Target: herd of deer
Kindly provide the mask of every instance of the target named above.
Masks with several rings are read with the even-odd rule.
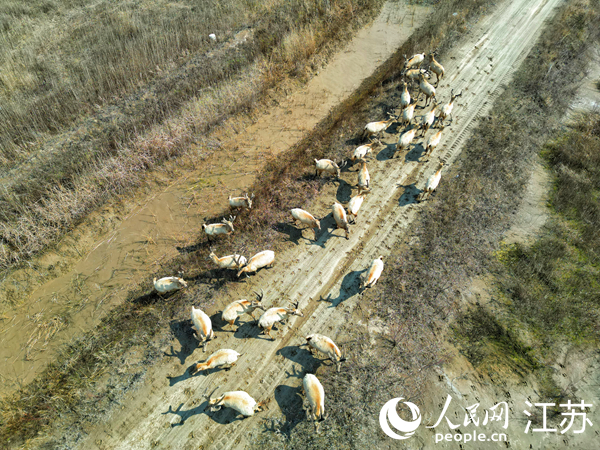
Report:
[[[409,59],[405,59],[402,75],[400,104],[401,116],[391,114],[388,120],[368,123],[364,128],[363,137],[376,138],[369,143],[357,147],[349,160],[360,164],[358,172],[357,195],[351,198],[346,209],[335,201],[331,207],[337,230],[342,228],[349,239],[349,217],[355,224],[358,212],[367,194],[371,189],[366,159],[376,144],[381,144],[379,137],[394,121],[410,127],[399,138],[395,152],[408,150],[419,129],[423,137],[434,124],[437,110],[438,131],[428,138],[425,145],[426,162],[440,141],[445,121],[451,118],[454,102],[461,93],[455,95],[452,90],[450,102],[438,108],[435,88],[444,74],[444,69],[432,51],[429,55],[429,69],[420,68],[426,54],[416,54]],[[288,307],[273,307],[266,309],[263,305],[263,291],[252,301],[244,299],[235,301],[226,306],[221,315],[222,321],[233,329],[236,321],[242,315],[249,314],[267,336],[274,340],[271,331],[275,324],[295,315],[303,317],[297,302]],[[248,260],[244,256],[237,254],[219,257],[212,250],[208,257],[221,269],[237,270],[237,276],[256,272],[261,268],[274,265],[275,253],[269,249],[259,252]],[[208,403],[207,409],[214,411],[226,406],[247,417],[263,409],[266,402],[257,402],[245,391],[227,392],[216,398],[211,397],[218,388],[207,397]],[[324,405],[324,389],[315,375],[307,374],[303,380],[305,396],[303,406],[318,431],[319,423],[325,418]],[[192,374],[220,367],[229,370],[242,355],[231,349],[220,349],[209,356],[205,361],[195,364],[191,370]],[[341,364],[345,359],[337,346],[329,337],[318,334],[311,334],[305,337],[309,350],[323,353],[334,362],[339,373]],[[191,317],[193,333],[205,352],[209,341],[217,337],[213,331],[210,317],[200,309],[192,306]],[[315,241],[322,225],[311,213],[295,207],[291,212],[292,219],[313,229]],[[229,235],[234,232],[233,223],[236,217],[231,216],[220,223],[202,225],[208,238],[223,234]],[[180,277],[166,277],[159,280],[154,279],[154,287],[160,294],[187,287],[187,283]],[[362,289],[374,286],[384,269],[383,256],[373,261],[361,283]],[[317,177],[324,173],[339,178],[341,170],[349,161],[339,165],[328,159],[315,160]],[[438,187],[444,162],[440,162],[439,168],[428,180],[417,200],[423,201]],[[413,127],[414,112],[422,93],[425,97],[425,107],[433,100],[434,104],[422,117],[421,124]],[[251,209],[254,196],[246,194],[242,197],[229,197],[229,204],[232,209],[244,208]],[[420,92],[412,101],[408,86],[418,80]],[[435,87],[427,81],[432,72],[436,75]],[[254,314],[256,308],[265,311],[257,320]]]

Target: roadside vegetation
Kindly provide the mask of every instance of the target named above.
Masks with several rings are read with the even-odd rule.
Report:
[[[599,112],[590,112],[579,117],[566,133],[553,140],[544,147],[543,155],[554,177],[554,186],[550,201],[553,214],[536,242],[530,245],[515,244],[507,247],[500,255],[508,273],[501,280],[500,285],[509,308],[534,335],[539,346],[546,348],[565,341],[577,344],[597,344],[600,340],[600,118]]]

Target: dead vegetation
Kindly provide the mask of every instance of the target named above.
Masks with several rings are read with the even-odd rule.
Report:
[[[206,133],[231,116],[252,110],[267,90],[285,76],[303,74],[311,56],[348,36],[352,28],[369,20],[383,1],[347,0],[333,3],[317,0],[278,1],[265,3],[233,0],[215,5],[211,2],[149,3],[145,9],[133,4],[114,5],[106,0],[85,8],[55,1],[47,2],[47,8],[23,7],[9,2],[0,13],[6,26],[0,56],[1,78],[0,87],[2,136],[0,212],[0,267],[5,268],[46,248],[98,206],[141,185],[147,172],[195,147],[200,159],[204,153],[214,151],[215,144],[205,138]],[[211,30],[220,36],[216,44],[207,37]],[[208,30],[204,36],[196,30]]]

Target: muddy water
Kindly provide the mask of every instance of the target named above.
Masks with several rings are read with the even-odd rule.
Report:
[[[197,239],[204,218],[217,214],[226,207],[228,193],[236,194],[251,185],[266,156],[279,154],[301,139],[340,102],[351,93],[422,24],[429,9],[390,2],[386,4],[373,24],[361,30],[347,47],[343,50],[301,90],[290,95],[244,131],[224,141],[220,151],[208,157],[202,173],[192,171],[175,180],[159,180],[162,187],[143,199],[125,214],[108,207],[91,215],[87,222],[64,239],[60,248],[69,248],[67,252],[48,253],[10,281],[14,290],[20,290],[41,273],[59,275],[39,286],[17,307],[8,307],[6,302],[0,315],[0,370],[2,393],[6,393],[31,380],[52,358],[59,346],[98,323],[104,312],[122,301],[129,287],[149,272],[160,268],[161,264],[177,254],[177,246],[192,242]],[[90,230],[107,230],[101,238],[96,240]],[[65,259],[75,260],[60,274]]]

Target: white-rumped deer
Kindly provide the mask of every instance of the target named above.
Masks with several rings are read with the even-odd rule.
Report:
[[[349,225],[347,219],[346,213],[342,205],[336,202],[332,206],[332,212],[334,219],[336,223],[336,229],[344,229],[346,234],[345,233],[346,239],[349,239]]]
[[[254,193],[249,197],[246,192],[243,197],[232,197],[229,194],[229,204],[231,209],[238,208],[242,208],[251,209],[253,200],[255,196]]]
[[[365,191],[351,198],[347,206],[347,217],[348,219],[352,218],[353,223],[356,223],[357,214],[361,207],[366,195],[369,191]]]
[[[373,260],[368,272],[364,278],[361,288],[369,288],[375,285],[378,280],[379,279],[384,268],[383,257],[382,255],[377,259]]]
[[[381,133],[387,129],[393,122],[397,120],[397,117],[391,116],[388,120],[384,121],[372,122],[368,123],[364,128],[362,136],[363,139],[370,138],[374,135],[378,140]]]
[[[436,52],[431,52],[429,55],[430,61],[430,65],[429,65],[431,72],[435,73],[436,75],[436,86],[438,85],[440,80],[444,75],[445,71],[443,66],[437,61],[436,62],[434,53]]]
[[[269,249],[264,251],[260,252],[251,257],[246,266],[238,271],[237,276],[238,277],[243,273],[253,273],[257,271],[261,268],[267,266],[272,267],[275,259],[275,253]]]
[[[425,95],[426,99],[425,107],[427,106],[432,99],[437,104],[436,96],[436,91],[433,85],[432,86],[421,73],[419,76],[419,85],[421,92]]]
[[[339,165],[333,161],[328,159],[321,159],[319,160],[315,159],[316,171],[315,176],[318,177],[324,172],[333,176],[340,178],[340,169],[341,169]]]
[[[173,276],[168,277],[164,277],[160,279],[154,278],[153,281],[154,287],[160,294],[165,293],[170,291],[177,290],[187,287],[189,285],[182,278]]]
[[[228,407],[247,417],[253,416],[257,412],[263,411],[268,400],[257,403],[246,391],[231,391],[225,393],[219,397],[213,399],[212,394],[219,388],[216,388],[210,395],[204,397],[208,400],[208,404],[205,410],[209,409],[213,412],[218,411],[223,407]]]
[[[314,420],[315,426],[315,430],[318,434],[319,427],[319,423],[326,418],[324,405],[325,397],[323,386],[315,375],[311,374],[306,374],[303,380],[303,384],[305,396],[303,399],[303,407],[306,411],[308,420]],[[308,401],[309,405],[306,407],[304,399]]]
[[[294,222],[297,220],[303,224],[308,226],[313,229],[314,233],[314,240],[317,241],[317,230],[321,229],[320,225],[320,221],[316,219],[316,218],[306,211],[302,209],[298,208],[291,209],[291,213]]]
[[[212,224],[207,225],[205,224],[202,225],[204,231],[207,235],[210,242],[210,237],[222,234],[226,234],[228,235],[234,232],[233,222],[237,216],[230,216],[228,220],[223,217],[222,223]]]
[[[430,176],[427,181],[424,189],[417,198],[417,201],[423,201],[429,198],[429,197],[436,189],[441,179],[441,174],[444,164],[443,162],[440,162],[439,166],[435,173]]]
[[[425,57],[425,56],[424,52],[420,54],[415,54],[409,59],[408,60],[406,55],[404,55],[405,61],[404,65],[404,69],[409,69],[420,64],[424,61]]]
[[[444,126],[441,126],[439,130],[434,134],[429,137],[426,143],[426,145],[425,162],[429,161],[431,154],[440,142],[443,130],[444,130]]]
[[[306,336],[305,340],[308,342],[304,345],[308,345],[314,349],[326,355],[336,366],[337,373],[338,371],[339,373],[341,364],[339,363],[346,361],[346,358],[343,357],[341,352],[333,340],[326,336],[317,333]]]
[[[454,102],[456,98],[462,95],[462,91],[457,94],[453,94],[453,90],[451,90],[451,100],[446,104],[444,104],[440,110],[438,117],[441,126],[448,117],[452,121],[451,115],[453,110]]]
[[[274,307],[267,310],[262,314],[258,321],[258,325],[263,331],[263,333],[268,335],[273,340],[275,340],[270,333],[275,323],[288,319],[288,317],[293,315],[303,317],[303,313],[298,308],[299,301],[292,303],[293,308]]]
[[[208,315],[198,308],[191,306],[191,318],[193,325],[191,329],[195,331],[194,336],[202,345],[203,351],[206,351],[206,346],[209,340],[215,339],[217,337],[214,334],[212,327],[212,323]]]
[[[209,255],[209,259],[213,261],[220,269],[238,269],[244,266],[247,262],[247,260],[244,256],[237,254],[230,255],[219,258],[214,252],[211,247],[211,252]]]
[[[359,194],[362,192],[368,192],[370,189],[370,177],[366,162],[364,159],[360,161],[360,166],[358,174],[358,181],[357,185]]]
[[[263,309],[262,302],[263,294],[261,289],[261,294],[255,293],[257,299],[252,301],[244,299],[235,301],[226,306],[222,313],[222,320],[228,323],[232,327],[234,327],[235,320],[240,316],[246,314],[251,315],[252,319],[256,321],[257,320],[252,313],[257,309]]]
[[[191,374],[193,375],[200,371],[204,371],[223,366],[228,366],[227,369],[228,370],[235,365],[235,363],[240,355],[237,351],[229,349],[222,349],[215,352],[208,357],[204,362],[200,362],[194,365],[191,370]]]

